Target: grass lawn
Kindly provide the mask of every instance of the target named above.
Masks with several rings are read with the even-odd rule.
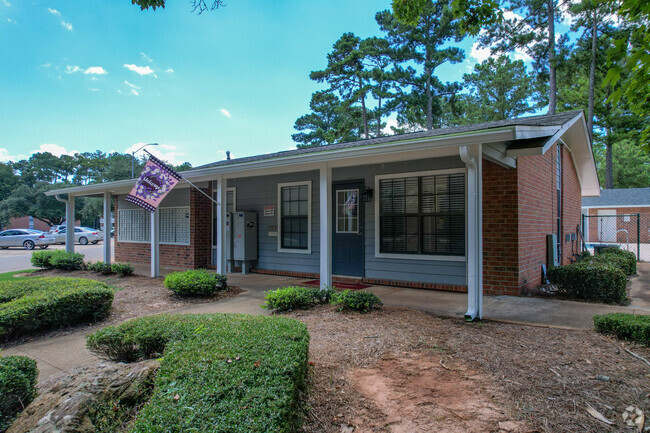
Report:
[[[31,273],[37,270],[35,269],[30,269],[26,270],[22,270],[3,273],[0,273],[0,281],[4,281],[13,279],[18,274]]]

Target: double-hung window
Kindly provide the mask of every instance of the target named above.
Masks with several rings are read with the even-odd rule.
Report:
[[[437,174],[433,173],[382,176],[378,177],[378,186],[379,191],[378,204],[379,221],[378,226],[378,253],[417,256],[465,256],[465,173],[461,170]]]
[[[297,182],[293,183],[284,183],[278,185],[279,204],[278,203],[279,233],[278,246],[280,251],[291,252],[309,253],[311,249],[311,182]]]

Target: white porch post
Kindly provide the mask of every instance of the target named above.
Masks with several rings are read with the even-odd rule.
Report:
[[[151,277],[154,278],[160,276],[160,261],[159,240],[160,236],[159,223],[159,208],[150,214],[150,224],[151,234],[150,238],[151,242]]]
[[[465,316],[466,320],[482,319],[483,311],[483,253],[482,230],[482,148],[481,144],[460,147],[460,157],[467,166],[467,194],[466,201],[467,223],[467,275],[468,297],[468,308]]]
[[[111,230],[111,192],[105,192],[103,198],[103,216],[104,220],[103,247],[103,255],[104,263],[111,263],[111,238],[110,234]]]
[[[75,220],[75,197],[71,195],[68,195],[68,199],[66,203],[66,252],[70,253],[74,252],[74,238],[75,230],[74,232]]]
[[[325,164],[320,169],[320,268],[320,288],[321,290],[332,286],[332,198],[331,175],[332,169]]]
[[[217,226],[217,255],[216,272],[224,275],[227,273],[226,250],[226,231],[225,227],[226,219],[226,203],[227,183],[227,179],[220,175],[217,179],[217,213],[218,211]]]

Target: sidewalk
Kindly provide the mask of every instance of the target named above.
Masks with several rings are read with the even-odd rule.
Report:
[[[650,306],[643,305],[643,301],[633,302],[629,307],[525,297],[499,296],[485,296],[484,301],[484,319],[529,325],[557,327],[575,329],[593,329],[592,315],[613,312],[624,312],[636,314],[650,315]],[[40,371],[39,380],[43,380],[62,371],[99,362],[101,361],[85,348],[85,335],[93,330],[71,334],[21,345],[3,351],[2,355],[24,355],[36,359]],[[167,313],[227,313],[270,314],[259,306],[264,302],[264,292],[288,285],[300,285],[305,279],[254,274],[244,275],[231,273],[228,278],[231,285],[245,289],[239,295],[212,303],[191,305],[174,310]],[[381,286],[373,286],[368,289],[378,295],[386,306],[400,306],[412,308],[437,315],[462,319],[467,307],[467,294],[415,289],[409,289]],[[648,296],[649,288],[646,281],[650,274],[650,265],[640,269],[640,275],[634,278],[632,282],[635,296]]]

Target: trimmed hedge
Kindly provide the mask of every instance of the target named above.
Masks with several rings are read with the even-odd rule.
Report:
[[[99,261],[92,263],[88,263],[86,266],[87,270],[93,271],[95,272],[105,274],[103,275],[117,274],[122,277],[129,276],[133,275],[134,269],[132,265],[128,264],[121,264],[117,263],[115,264],[105,263],[101,261]]]
[[[594,261],[605,262],[613,264],[620,268],[628,276],[636,274],[637,262],[635,254],[629,251],[622,250],[618,248],[605,248],[598,254],[590,258]]]
[[[49,277],[43,277],[0,282],[0,341],[27,334],[33,334],[40,331],[82,323],[87,323],[105,318],[109,313],[113,299],[113,290],[105,284],[97,281],[77,278]]]
[[[241,315],[237,314],[213,314],[209,315],[158,315],[131,320],[120,325],[104,328],[87,337],[87,345],[92,351],[115,361],[129,362],[162,356],[152,395],[135,418],[130,431],[140,433],[156,431],[177,432],[293,432],[299,427],[301,416],[300,394],[304,391],[308,365],[309,335],[305,324],[289,318]]]
[[[330,289],[322,290],[318,288],[310,288],[293,286],[282,288],[278,288],[277,290],[266,292],[265,296],[266,304],[261,307],[280,312],[304,309],[308,309],[316,305],[329,302],[334,292]]]
[[[603,315],[595,315],[593,318],[595,327],[598,332],[612,334],[622,339],[635,341],[645,345],[650,346],[650,316],[642,315],[635,315],[627,313],[612,313]]]
[[[367,291],[358,291],[344,290],[344,291],[333,294],[331,301],[332,304],[338,306],[340,310],[349,309],[365,313],[370,312],[370,311],[383,305],[382,301],[374,293]]]
[[[80,270],[84,269],[85,263],[84,265],[83,255],[78,253],[71,253],[61,250],[51,250],[49,251],[37,251],[32,253],[31,262],[33,266],[45,269],[76,270]]]
[[[626,275],[618,266],[601,261],[585,260],[569,265],[549,268],[548,275],[550,282],[558,286],[559,293],[575,299],[582,299],[622,304],[627,301],[626,293],[627,281]]]
[[[194,269],[190,270],[171,273],[166,276],[164,282],[165,287],[182,296],[209,296],[218,291],[227,289],[227,279],[225,275],[204,269]]]
[[[11,424],[17,415],[33,400],[36,395],[36,384],[38,373],[36,362],[32,359],[22,356],[0,356],[0,432],[5,431]]]

